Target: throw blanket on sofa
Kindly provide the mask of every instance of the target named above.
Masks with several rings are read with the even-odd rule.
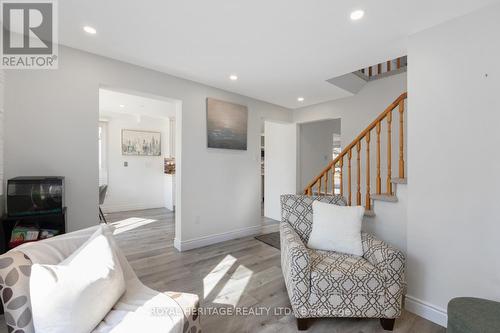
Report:
[[[180,293],[162,293],[151,289],[142,284],[114,240],[113,245],[121,265],[126,283],[126,291],[112,309],[95,329],[93,333],[129,333],[136,332],[181,333],[189,329],[194,332],[201,332],[199,325],[199,319],[195,311],[198,306],[198,300],[196,295]],[[34,333],[29,292],[29,279],[31,265],[36,263],[56,265],[73,253],[95,232],[96,226],[38,242],[22,245],[0,257],[0,275],[3,289],[9,289],[12,293],[11,299],[3,299],[6,312],[5,316],[7,325],[13,330],[20,329],[25,333]],[[11,311],[10,302],[21,299],[26,301],[20,306]],[[16,279],[11,278],[15,275]]]

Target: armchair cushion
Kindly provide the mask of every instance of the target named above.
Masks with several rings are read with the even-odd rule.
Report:
[[[312,230],[312,203],[316,201],[343,206],[347,205],[345,200],[341,195],[327,196],[317,196],[295,195],[281,195],[282,221],[290,224],[296,232],[304,244],[307,244]]]
[[[384,294],[384,279],[379,269],[374,266],[367,260],[361,257],[334,252],[324,251],[310,251],[311,261],[311,291],[320,294],[352,294],[356,295],[361,294]]]
[[[361,235],[361,229],[364,212],[364,207],[360,206],[355,206],[351,207],[334,205],[316,201],[312,203],[313,211],[313,218],[312,229],[307,246],[312,249],[328,251],[332,251],[361,256],[363,253]]]

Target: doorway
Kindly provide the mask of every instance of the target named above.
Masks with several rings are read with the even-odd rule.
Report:
[[[298,172],[297,193],[303,191],[312,180],[333,160],[341,153],[341,119],[326,119],[312,122],[302,123],[299,126],[298,153]],[[336,178],[328,180],[328,189],[333,189],[333,194],[331,190],[326,194],[331,195],[340,193],[340,170],[336,170]]]
[[[163,208],[173,212],[176,206],[176,177],[175,172],[176,160],[176,117],[179,110],[177,101],[165,98],[135,93],[125,92],[117,89],[101,88],[99,92],[99,121],[98,125],[99,145],[99,171],[100,205],[105,216],[110,213],[151,210]],[[105,187],[104,196],[101,192]]]

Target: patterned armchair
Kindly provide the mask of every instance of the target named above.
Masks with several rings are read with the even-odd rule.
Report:
[[[311,197],[302,195],[281,195],[282,219],[280,226],[281,252],[281,263],[287,289],[299,330],[307,330],[308,318],[325,317],[335,317],[380,318],[382,327],[387,330],[392,330],[396,318],[400,316],[406,287],[404,271],[405,267],[405,257],[402,252],[366,233],[362,232],[363,257],[334,252],[313,250],[306,247],[312,228],[312,204],[314,200],[340,205],[346,205],[344,198],[338,195],[330,196]]]

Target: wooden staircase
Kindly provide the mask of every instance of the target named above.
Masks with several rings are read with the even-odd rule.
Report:
[[[403,56],[382,63],[364,68],[353,73],[366,81],[371,81],[383,78],[392,75],[398,74],[402,72],[406,71],[408,64],[407,60],[407,56]]]
[[[405,122],[405,102],[407,98],[406,91],[397,98],[347,146],[341,152],[325,169],[308,184],[304,190],[305,195],[330,195],[334,193],[338,193],[346,198],[348,205],[364,205],[366,210],[365,216],[375,216],[372,207],[372,200],[378,200],[392,202],[398,202],[394,190],[394,184],[406,184],[404,155],[405,143]],[[396,155],[398,160],[398,176],[394,178],[392,173],[393,147],[396,143],[399,151]],[[397,119],[397,136],[393,136],[393,114],[396,109],[398,114]],[[374,132],[375,150],[375,157],[372,156],[371,146],[372,132]],[[382,162],[381,153],[383,147],[385,151],[385,163]],[[374,184],[375,190],[372,194],[372,178],[376,178]],[[375,170],[370,164],[375,158]],[[380,141],[383,135],[385,144]],[[382,175],[386,179],[382,182]],[[353,187],[353,177],[355,183]]]

